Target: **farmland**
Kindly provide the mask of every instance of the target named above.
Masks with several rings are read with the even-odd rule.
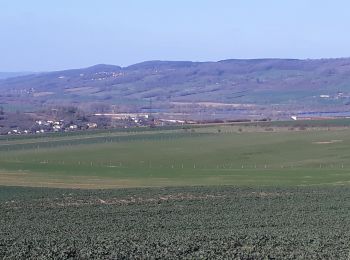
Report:
[[[214,259],[348,259],[350,247],[350,191],[349,187],[325,187],[241,188],[226,186],[213,186],[209,187],[154,188],[103,190],[91,190],[0,187],[0,258],[9,259],[169,259]]]
[[[7,185],[59,187],[74,188],[155,187],[193,185],[246,185],[250,186],[344,184],[348,184],[350,180],[350,130],[346,127],[339,127],[335,129],[320,128],[302,131],[291,131],[290,127],[260,128],[253,126],[222,125],[218,126],[148,130],[103,132],[99,131],[81,134],[68,134],[35,136],[23,138],[23,136],[0,139],[0,183]]]
[[[0,246],[0,258],[9,259],[178,259],[211,259],[215,258],[258,259],[348,259],[350,248],[350,130],[346,122],[333,121],[324,125],[319,122],[304,122],[300,124],[284,122],[275,123],[199,126],[150,129],[122,129],[61,134],[26,136],[8,136],[0,138]]]

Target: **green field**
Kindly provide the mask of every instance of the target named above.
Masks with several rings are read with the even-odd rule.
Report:
[[[320,187],[240,188],[227,186],[195,187],[147,188],[92,190],[4,187],[0,185],[0,259],[338,259],[348,259],[350,248],[350,209],[349,187]]]
[[[0,139],[0,183],[7,185],[90,188],[137,187],[200,185],[279,186],[338,184],[348,185],[350,181],[350,129],[337,127],[333,129],[321,128],[298,131],[283,128],[283,124],[273,129],[253,126],[227,125],[200,127],[189,129],[174,128],[166,129],[139,129],[132,131],[105,131],[25,137],[9,137]]]
[[[350,129],[339,122],[328,125],[292,126],[284,123],[252,125],[241,124],[168,128],[80,132],[75,133],[29,136],[0,136],[0,259],[7,259],[348,259],[350,250]]]

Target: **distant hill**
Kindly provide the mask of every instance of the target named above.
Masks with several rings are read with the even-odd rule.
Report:
[[[0,72],[0,79],[5,79],[15,77],[31,74],[33,73],[30,72]]]
[[[90,108],[97,104],[112,105],[118,106],[122,110],[137,110],[150,108],[150,103],[159,110],[172,111],[191,106],[217,107],[235,105],[235,110],[244,109],[254,106],[260,108],[254,110],[264,111],[308,111],[320,109],[329,110],[346,110],[350,102],[350,58],[341,58],[339,59],[301,60],[293,59],[276,59],[226,60],[215,62],[165,61],[149,61],[125,67],[101,64],[86,68],[45,73],[24,76],[0,80],[1,102],[10,106],[14,106],[19,103],[35,108],[44,106],[65,105],[71,104],[85,108]]]

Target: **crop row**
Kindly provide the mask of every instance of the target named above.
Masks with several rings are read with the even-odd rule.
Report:
[[[64,259],[71,258],[128,259],[161,258],[173,259],[177,258],[258,259],[346,259],[349,253],[350,227],[350,189],[346,187],[318,188],[264,188],[204,187],[153,189],[95,190],[88,191],[80,190],[12,188],[0,187],[0,258],[9,259],[40,259],[45,258]]]
[[[32,149],[49,148],[53,148],[63,146],[69,146],[87,144],[107,143],[118,142],[143,141],[141,140],[150,141],[154,141],[166,139],[172,139],[188,137],[196,137],[210,134],[206,133],[200,133],[185,132],[181,133],[165,133],[143,134],[132,134],[124,136],[105,136],[91,137],[79,139],[73,138],[75,139],[53,140],[43,141],[37,140],[39,141],[29,143],[11,144],[0,144],[0,151],[6,151],[23,150]]]

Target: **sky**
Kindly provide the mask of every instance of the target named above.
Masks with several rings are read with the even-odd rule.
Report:
[[[148,60],[173,60],[214,61],[227,59],[278,58],[298,58],[302,59],[350,57],[350,1],[346,0],[49,0],[0,0],[0,71],[47,71],[86,67],[96,64],[111,64],[125,66]]]

